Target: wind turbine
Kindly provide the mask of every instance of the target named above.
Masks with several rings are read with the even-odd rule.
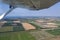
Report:
[[[0,16],[0,20],[3,19],[6,15],[9,14],[11,11],[13,11],[14,9],[18,7],[27,8],[31,10],[41,10],[42,9],[48,8],[55,4],[55,3],[60,2],[60,0],[2,0],[1,2],[5,3],[5,4],[11,5],[9,6],[10,10]],[[4,16],[3,15],[4,15]],[[3,17],[2,16],[3,16]]]

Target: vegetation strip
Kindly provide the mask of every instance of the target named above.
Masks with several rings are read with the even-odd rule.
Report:
[[[30,34],[28,33],[30,32],[22,31],[20,32],[12,32],[4,33],[0,33],[0,40],[37,40]]]
[[[36,29],[40,29],[43,28],[38,25],[34,23],[29,23],[32,25],[36,27]]]
[[[52,30],[47,30],[48,33],[55,35],[60,35],[60,29],[56,29]]]

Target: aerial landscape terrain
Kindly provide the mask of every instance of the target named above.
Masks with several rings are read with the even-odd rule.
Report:
[[[0,21],[0,40],[60,40],[60,17],[28,17],[24,18],[6,18]]]
[[[60,40],[60,10],[59,12],[60,8],[60,0],[0,0],[0,40]]]

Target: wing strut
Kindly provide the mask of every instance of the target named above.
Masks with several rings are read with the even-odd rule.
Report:
[[[5,14],[4,12],[1,16],[0,14],[0,20],[1,20],[8,14],[16,8],[10,8],[10,10],[8,10]]]

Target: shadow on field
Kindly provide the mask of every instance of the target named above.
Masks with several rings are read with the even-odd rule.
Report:
[[[13,31],[24,31],[26,29],[24,29],[22,24],[21,23],[17,23],[17,25],[13,27]]]
[[[8,23],[4,23],[2,26],[2,27],[13,26],[12,24],[15,24],[12,22],[6,22]]]
[[[12,23],[6,23],[2,25],[1,30],[4,30],[0,32],[0,33],[3,33],[3,32],[15,32],[15,31],[24,31],[25,29],[24,29],[23,25],[21,23],[13,23],[13,22]],[[5,29],[8,29],[8,30],[5,31]],[[8,28],[5,28],[8,27]],[[4,29],[3,28],[4,28]],[[10,28],[10,29],[9,29]]]

